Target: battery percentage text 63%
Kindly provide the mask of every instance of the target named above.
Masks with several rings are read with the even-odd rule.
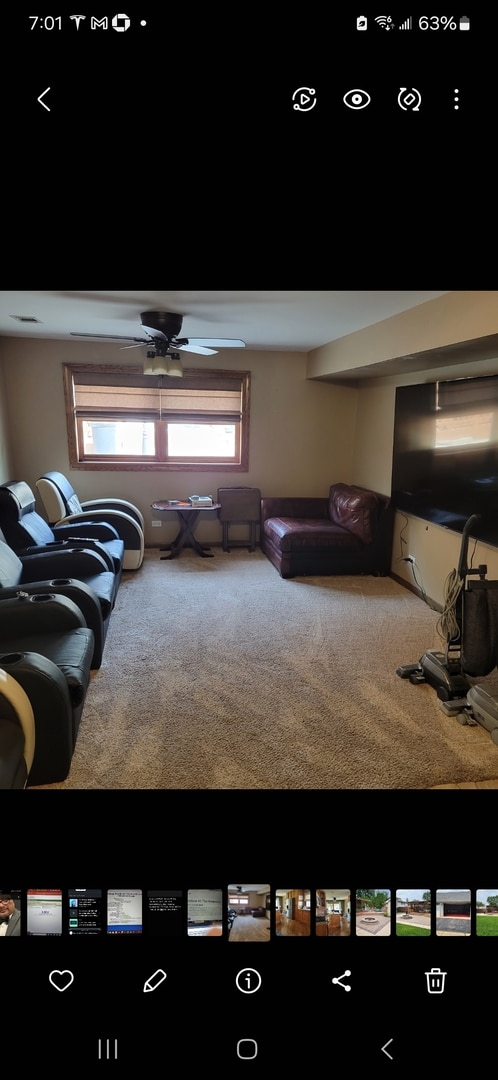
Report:
[[[419,30],[458,30],[458,23],[454,16],[444,16],[421,16],[418,21]]]

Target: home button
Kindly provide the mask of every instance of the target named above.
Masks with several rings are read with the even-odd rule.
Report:
[[[246,1038],[244,1039],[240,1039],[237,1043],[237,1056],[242,1059],[246,1060],[255,1059],[258,1052],[258,1045],[256,1040],[251,1038]]]

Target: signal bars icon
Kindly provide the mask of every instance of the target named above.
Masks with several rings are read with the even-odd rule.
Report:
[[[399,25],[399,29],[402,30],[411,30],[412,28],[412,17],[410,16]]]

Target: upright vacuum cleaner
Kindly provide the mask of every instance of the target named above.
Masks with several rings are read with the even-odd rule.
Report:
[[[475,569],[469,568],[467,560],[469,534],[481,519],[481,515],[473,515],[466,521],[463,531],[458,568],[449,575],[446,584],[445,604],[440,620],[442,635],[446,636],[445,652],[428,649],[417,663],[402,665],[395,670],[397,675],[415,684],[428,683],[435,689],[443,710],[448,715],[454,715],[460,723],[474,725],[478,722],[489,731],[493,742],[498,746],[498,679],[487,684],[476,682],[490,674],[498,665],[498,582],[486,579],[487,566],[482,564]]]

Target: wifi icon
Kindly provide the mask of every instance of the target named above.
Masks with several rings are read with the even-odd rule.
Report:
[[[392,20],[391,16],[377,16],[374,21],[383,29],[387,30],[391,30],[395,28]]]

